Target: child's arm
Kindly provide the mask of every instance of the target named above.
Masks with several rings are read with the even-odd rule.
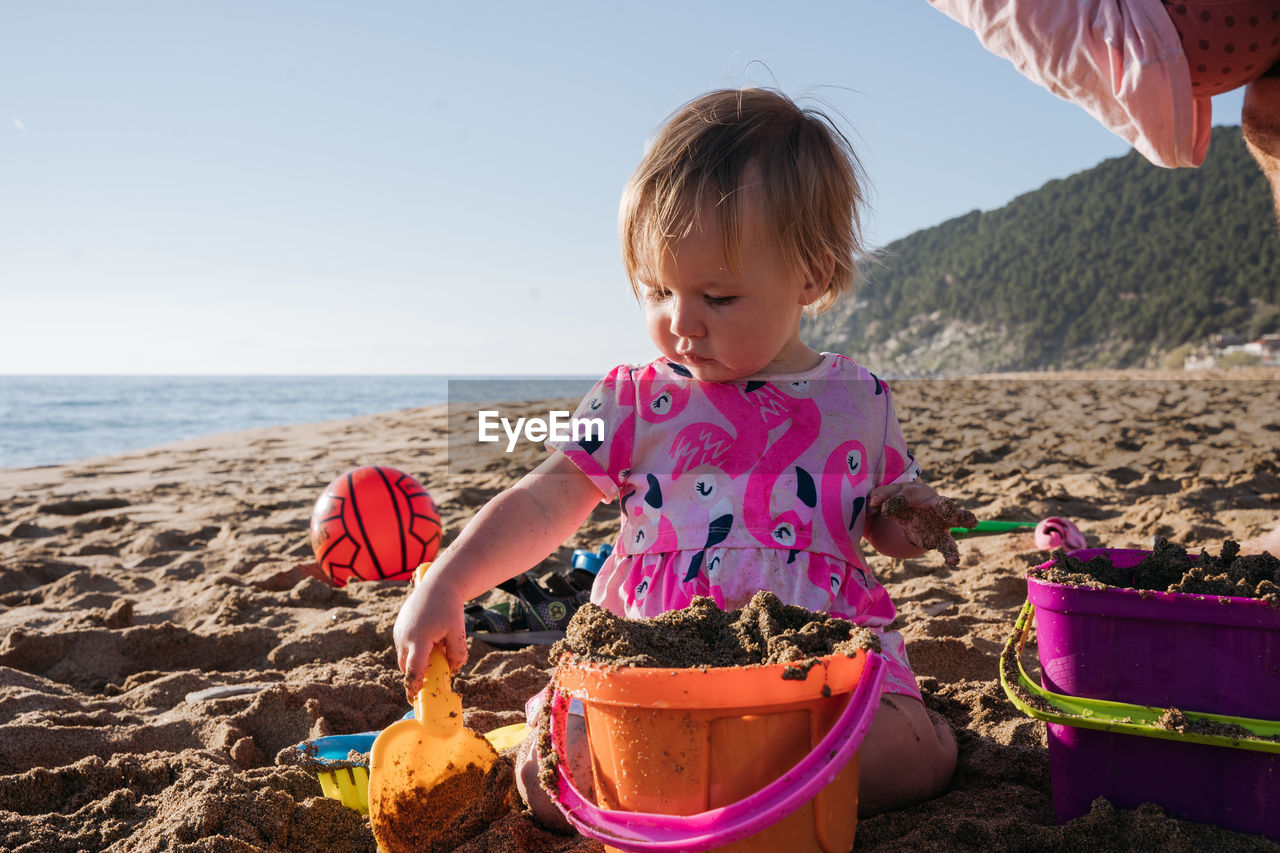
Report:
[[[430,651],[436,643],[443,642],[451,665],[457,670],[467,657],[463,613],[465,602],[530,568],[549,555],[575,532],[602,497],[601,492],[581,470],[558,451],[509,489],[494,497],[474,516],[452,544],[434,562],[403,604],[393,630],[399,667],[405,674],[406,693],[411,697],[419,691]]]
[[[1248,149],[1258,164],[1271,186],[1276,212],[1280,217],[1280,76],[1274,76],[1270,72],[1246,86],[1242,112],[1242,132]]]
[[[902,484],[890,484],[873,489],[868,496],[869,516],[864,536],[877,551],[891,557],[908,559],[918,556],[928,549],[941,550],[947,565],[953,566],[959,563],[959,551],[950,532],[951,527],[974,527],[978,523],[973,513],[957,506],[954,500],[940,496],[927,484],[918,481]]]

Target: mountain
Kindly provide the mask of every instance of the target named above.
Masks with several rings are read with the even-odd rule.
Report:
[[[879,373],[892,376],[941,376],[1001,371],[1162,366],[1213,334],[1233,333],[1251,338],[1280,330],[1280,240],[1269,187],[1245,147],[1238,127],[1214,127],[1208,157],[1199,169],[1161,169],[1133,152],[1018,197],[1000,209],[969,213],[891,243],[866,264],[855,295],[821,316],[805,320],[804,338],[816,349],[847,353]]]

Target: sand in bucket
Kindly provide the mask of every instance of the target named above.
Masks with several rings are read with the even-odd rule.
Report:
[[[595,778],[595,803],[584,800],[551,760],[544,763],[543,783],[578,830],[618,850],[734,850],[842,853],[852,847],[857,821],[858,770],[855,753],[878,707],[882,674],[876,636],[843,620],[784,605],[773,594],[761,592],[743,610],[723,612],[708,598],[695,599],[690,607],[648,620],[624,620],[593,606],[584,607],[570,625],[566,639],[553,650],[557,692],[544,732],[542,754],[563,756],[563,723],[570,696],[583,701]]]

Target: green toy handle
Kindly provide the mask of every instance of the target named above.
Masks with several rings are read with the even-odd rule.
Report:
[[[958,539],[964,537],[991,533],[1001,533],[1026,529],[1034,529],[1038,522],[1009,521],[999,520],[980,520],[975,528],[950,528],[951,537]]]
[[[1034,620],[1034,605],[1026,601],[1002,653],[999,675],[1001,685],[1012,703],[1029,716],[1046,722],[1077,727],[1280,754],[1280,721],[1275,721],[1188,712],[1181,712],[1189,722],[1220,730],[1231,726],[1232,734],[1184,732],[1157,726],[1155,722],[1169,711],[1163,708],[1076,697],[1045,690],[1031,680],[1023,667],[1021,655]]]

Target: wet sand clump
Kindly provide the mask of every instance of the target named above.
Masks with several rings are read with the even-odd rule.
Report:
[[[959,565],[959,552],[957,543],[951,534],[951,527],[972,529],[977,527],[978,521],[973,512],[960,506],[952,497],[942,497],[934,504],[916,507],[911,505],[905,496],[899,493],[886,500],[880,509],[881,515],[898,519],[908,542],[917,547],[927,550],[935,550],[942,554],[947,566]]]
[[[510,800],[514,784],[514,771],[511,759],[497,760],[488,772],[473,764],[443,775],[437,783],[428,786],[414,785],[395,792],[386,803],[386,812],[373,828],[380,849],[389,853],[448,853],[463,843],[483,833],[488,826],[510,811]]]

